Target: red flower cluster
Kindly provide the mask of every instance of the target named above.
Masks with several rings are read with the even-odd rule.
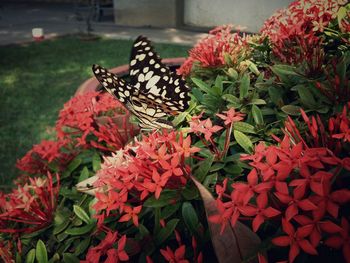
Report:
[[[22,186],[19,185],[17,189],[8,194],[0,193],[0,233],[17,233],[21,232],[30,233],[43,228],[52,222],[58,199],[59,185],[59,177],[56,175],[57,182],[55,187],[54,185],[53,178],[49,172],[46,179],[38,178],[28,178],[29,182]]]
[[[165,130],[162,134],[155,132],[147,136],[143,136],[142,140],[138,141],[115,154],[110,157],[106,157],[101,169],[97,172],[98,179],[94,186],[101,187],[102,191],[97,192],[96,195],[98,201],[93,207],[101,214],[97,215],[101,226],[105,217],[110,215],[110,212],[117,210],[121,216],[119,222],[131,221],[138,227],[138,214],[141,212],[143,200],[151,195],[158,199],[163,189],[178,189],[187,183],[189,168],[185,163],[185,158],[200,150],[195,147],[191,147],[191,137],[183,138],[182,133],[176,132],[166,133]]]
[[[74,151],[67,153],[61,150],[66,147],[69,141],[65,140],[51,141],[43,140],[40,144],[34,145],[32,149],[26,153],[26,154],[22,159],[18,160],[16,165],[18,169],[29,174],[45,174],[50,171],[49,164],[55,163],[57,168],[61,171],[65,168],[67,163],[74,158],[75,154]]]
[[[321,40],[319,36],[332,20],[337,17],[337,12],[340,6],[348,1],[330,0],[299,0],[291,3],[287,9],[283,9],[277,12],[265,22],[261,30],[262,36],[268,36],[273,45],[273,52],[281,61],[293,64],[299,63],[305,60],[309,65],[309,69],[319,69],[322,64],[324,55],[320,47]]]
[[[124,249],[126,242],[126,235],[121,236],[118,241],[118,233],[116,232],[113,233],[109,231],[104,239],[100,243],[100,244],[94,247],[90,247],[88,251],[86,256],[86,260],[80,261],[83,263],[93,263],[100,262],[100,258],[107,257],[103,262],[108,263],[117,263],[123,261],[128,261],[129,257]]]
[[[336,247],[336,241],[332,242],[332,235],[340,236],[343,227],[338,225],[340,221],[339,208],[350,201],[350,190],[344,188],[342,184],[337,183],[339,173],[342,168],[340,159],[336,157],[326,148],[306,148],[301,141],[294,146],[290,137],[286,136],[279,146],[265,146],[262,142],[256,146],[254,154],[242,156],[241,160],[248,160],[253,168],[247,177],[247,182],[233,182],[231,186],[233,190],[230,194],[226,194],[227,181],[224,181],[223,186],[217,186],[216,190],[218,195],[217,204],[222,213],[210,217],[211,221],[222,224],[222,232],[228,223],[234,226],[239,218],[252,219],[252,229],[256,232],[266,220],[280,220],[283,232],[288,235],[277,237],[271,242],[278,246],[290,246],[289,262],[293,262],[301,250],[310,254],[317,254],[317,248],[321,240],[331,239],[327,244],[332,247]]]
[[[59,139],[67,138],[78,146],[89,147],[91,146],[105,150],[111,151],[119,149],[132,137],[134,136],[134,127],[128,122],[129,118],[129,113],[120,102],[108,94],[96,92],[88,92],[73,98],[65,104],[63,109],[59,112],[59,118],[56,125]],[[97,137],[99,142],[103,141],[108,146],[95,142],[90,142],[94,140],[86,139],[88,135],[93,135]]]
[[[189,52],[189,56],[182,66],[177,70],[177,73],[185,76],[189,75],[191,71],[194,64],[198,64],[201,68],[218,67],[222,66],[226,64],[225,55],[227,55],[234,60],[238,55],[241,51],[242,47],[248,47],[248,44],[246,36],[241,37],[238,33],[231,33],[233,27],[228,25],[218,27],[210,31],[208,37],[203,39],[192,48]]]

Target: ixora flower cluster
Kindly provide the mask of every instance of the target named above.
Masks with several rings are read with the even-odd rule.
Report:
[[[287,8],[278,12],[265,22],[260,34],[248,35],[233,32],[230,26],[219,26],[189,51],[189,57],[178,70],[192,88],[190,109],[174,118],[174,130],[141,132],[129,120],[129,113],[120,103],[107,94],[91,92],[75,97],[65,104],[59,115],[56,127],[57,133],[55,140],[42,142],[31,149],[17,164],[22,174],[15,182],[17,188],[11,192],[0,194],[0,258],[6,262],[207,262],[350,262],[350,63],[350,5],[346,1],[328,0],[302,0],[294,2]]]

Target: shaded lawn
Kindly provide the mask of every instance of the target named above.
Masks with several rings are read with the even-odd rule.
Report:
[[[82,41],[75,37],[65,37],[54,40],[44,41],[40,43],[33,43],[23,46],[10,46],[0,47],[0,141],[0,186],[8,185],[19,174],[15,167],[16,160],[21,158],[33,145],[38,143],[43,139],[49,139],[53,137],[55,122],[58,116],[58,112],[66,101],[72,97],[78,87],[83,81],[92,76],[91,65],[97,63],[108,68],[128,63],[132,41],[102,39],[95,41]],[[155,47],[162,58],[186,56],[189,47],[156,43]]]

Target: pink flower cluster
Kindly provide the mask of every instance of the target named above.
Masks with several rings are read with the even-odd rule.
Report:
[[[184,138],[181,132],[172,132],[168,133],[164,131],[163,133],[154,132],[148,136],[143,136],[141,141],[135,141],[135,143],[118,152],[110,157],[106,157],[101,169],[97,172],[98,180],[94,185],[102,190],[95,193],[98,201],[94,206],[98,213],[99,225],[103,224],[104,219],[112,213],[120,215],[119,222],[131,221],[138,227],[138,215],[141,211],[143,202],[146,198],[152,195],[157,199],[159,198],[163,189],[178,189],[185,185],[188,179],[189,170],[189,166],[185,164],[185,159],[189,157],[200,149],[191,146],[191,137]]]

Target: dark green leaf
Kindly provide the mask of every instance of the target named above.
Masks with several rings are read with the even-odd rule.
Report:
[[[63,262],[66,263],[78,263],[80,262],[79,258],[74,255],[75,254],[67,253],[63,253]]]
[[[92,223],[81,227],[76,227],[68,229],[63,233],[65,233],[69,235],[82,235],[87,233],[91,231],[95,226],[96,225]]]
[[[164,243],[167,239],[174,231],[179,221],[179,219],[173,219],[168,222],[167,221],[166,227],[162,228],[157,235],[156,235],[154,240],[157,245],[160,245]]]
[[[311,87],[310,87],[303,85],[298,85],[294,87],[297,89],[300,99],[301,103],[306,106],[310,109],[314,109],[317,108],[317,104],[313,95],[311,91],[310,90]]]
[[[159,199],[157,199],[153,196],[152,196],[145,201],[144,204],[145,207],[151,207],[155,208],[159,207],[163,207],[175,202],[177,198],[177,192],[172,190],[163,190],[160,195]]]
[[[77,256],[78,256],[85,252],[89,246],[90,244],[91,238],[86,238],[82,240],[81,240],[79,244],[76,247],[74,254]]]
[[[57,226],[55,225],[54,227],[53,234],[56,235],[60,233],[67,228],[70,223],[69,217],[67,217],[65,221],[64,221],[58,225]]]
[[[195,170],[194,174],[197,179],[201,182],[204,180],[209,171],[212,164],[214,160],[214,155],[211,155],[204,160],[198,163],[198,168]]]
[[[192,234],[197,234],[199,225],[199,222],[198,217],[195,210],[190,202],[184,202],[182,206],[182,216],[186,225]]]
[[[207,187],[211,186],[216,185],[218,174],[216,173],[212,173],[214,174],[207,175],[204,181],[203,180],[203,185]],[[194,189],[196,189],[195,187]]]
[[[46,247],[43,241],[39,239],[36,245],[36,258],[38,262],[39,263],[47,263],[48,261],[48,257]]]
[[[67,167],[67,168],[63,174],[62,177],[64,177],[64,178],[69,176],[75,169],[79,167],[82,162],[82,159],[78,156],[72,160]]]
[[[180,203],[176,203],[176,204],[162,208],[160,217],[162,218],[160,219],[166,219],[172,215],[177,212],[177,211],[180,207],[181,204]]]
[[[192,200],[198,198],[198,192],[196,188],[191,185],[189,185],[185,187],[181,192],[182,196],[187,200]]]
[[[253,99],[247,104],[250,105],[265,105],[266,103],[266,101],[262,99]]]
[[[89,178],[89,171],[87,167],[85,166],[81,172],[79,177],[78,182],[80,182]]]
[[[75,214],[76,214],[78,218],[85,222],[87,224],[91,223],[90,217],[89,216],[81,207],[77,205],[73,205],[73,210]]]
[[[221,97],[225,100],[231,103],[232,107],[236,108],[240,108],[242,105],[239,99],[235,96],[231,94],[225,94]]]

